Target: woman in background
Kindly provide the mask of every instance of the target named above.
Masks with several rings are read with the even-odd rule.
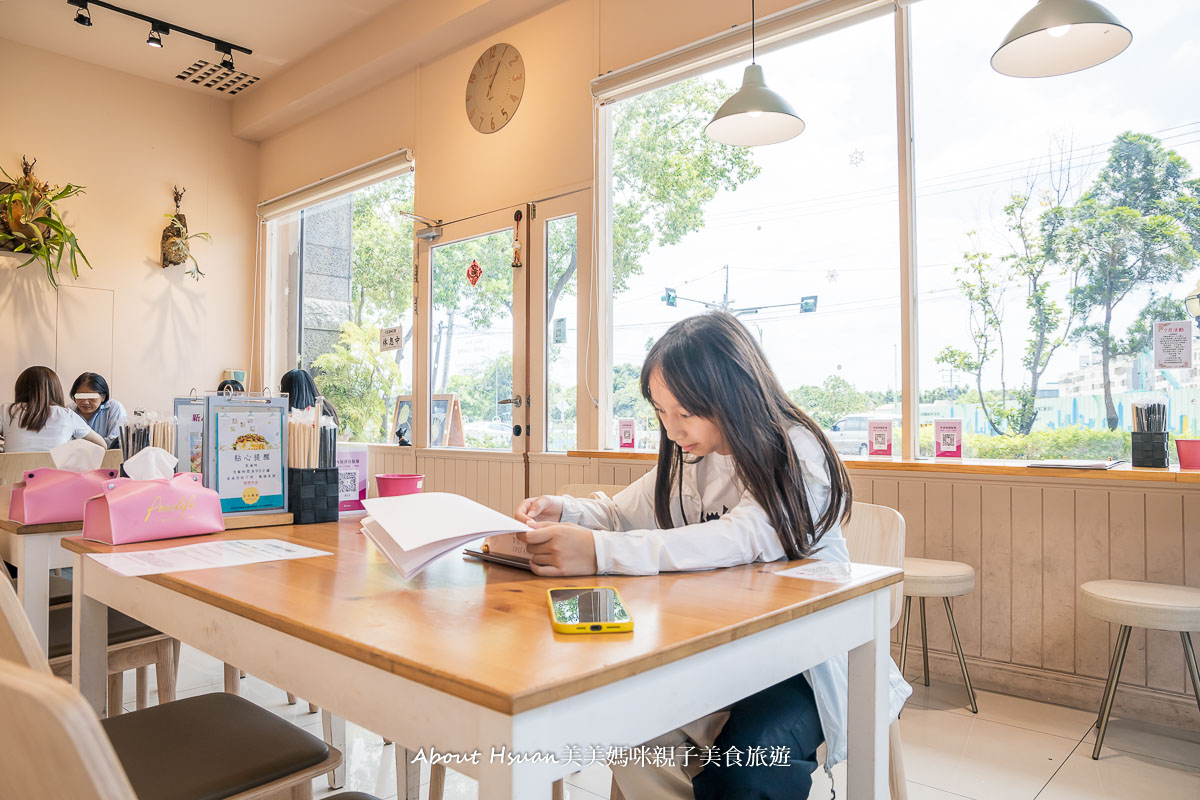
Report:
[[[302,410],[316,405],[316,400],[321,393],[310,373],[303,369],[293,369],[282,376],[280,383],[280,393],[288,395],[290,407],[294,409]],[[324,399],[322,414],[331,417],[336,425],[340,425],[336,410],[328,399]]]
[[[120,402],[111,398],[109,386],[105,378],[97,373],[84,372],[77,377],[71,387],[70,396],[74,401],[76,413],[86,421],[90,428],[101,436],[106,441],[106,447],[114,447],[117,443],[120,428],[125,422],[127,415],[126,410]]]
[[[0,405],[0,435],[4,440],[5,452],[47,451],[76,438],[81,438],[103,447],[106,441],[92,429],[83,418],[65,407],[61,382],[53,370],[43,365],[26,368],[18,377],[15,384],[15,403]]]

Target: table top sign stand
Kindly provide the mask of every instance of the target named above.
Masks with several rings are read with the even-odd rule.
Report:
[[[204,473],[203,431],[206,414],[206,404],[205,397],[198,394],[194,388],[190,395],[173,397],[173,411],[177,424],[177,433],[174,454],[177,458],[176,472]],[[208,486],[207,475],[203,482]]]
[[[289,403],[287,397],[274,397],[267,391],[262,393],[206,394],[203,443],[206,485],[219,493],[223,514],[260,514],[285,512],[287,508],[288,477],[286,464]]]

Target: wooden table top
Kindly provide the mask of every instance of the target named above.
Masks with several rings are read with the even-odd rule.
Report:
[[[760,631],[900,581],[900,569],[855,564],[851,580],[839,584],[773,576],[775,572],[800,562],[757,564],[698,573],[676,573],[647,577],[540,578],[520,569],[482,563],[453,552],[434,563],[422,574],[406,582],[358,531],[357,519],[334,523],[277,527],[118,547],[72,538],[63,540],[63,547],[78,554],[157,549],[217,539],[276,538],[335,552],[333,556],[148,576],[135,580],[147,580],[354,659],[506,714],[517,713],[592,689]],[[546,590],[554,586],[617,586],[636,624],[631,634],[556,635],[550,626]]]

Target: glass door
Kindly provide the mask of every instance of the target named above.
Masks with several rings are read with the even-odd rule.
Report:
[[[418,308],[428,308],[426,328],[425,381],[420,402],[411,410],[427,423],[416,426],[417,446],[456,447],[484,450],[525,452],[527,439],[526,334],[525,317],[527,293],[524,246],[528,239],[528,210],[522,206],[443,226],[439,239],[422,242],[418,289]],[[400,403],[397,409],[398,418],[405,415]],[[428,289],[421,283],[428,274]]]
[[[531,385],[534,403],[529,415],[532,431],[530,449],[535,452],[564,452],[597,448],[597,406],[594,381],[588,381],[589,359],[594,370],[599,348],[598,337],[588,329],[597,323],[590,305],[594,277],[591,267],[591,227],[590,190],[584,189],[534,204],[531,224],[530,297]]]

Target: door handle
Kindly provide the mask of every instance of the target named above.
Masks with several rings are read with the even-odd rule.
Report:
[[[510,404],[519,409],[522,405],[522,399],[520,395],[514,395],[513,397],[497,401],[498,404]]]

